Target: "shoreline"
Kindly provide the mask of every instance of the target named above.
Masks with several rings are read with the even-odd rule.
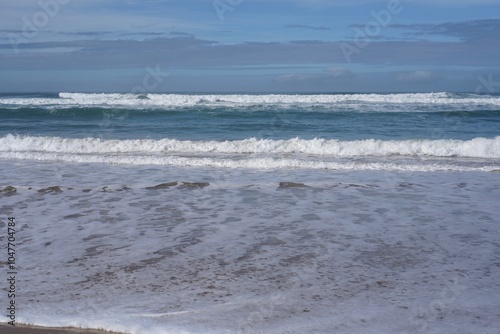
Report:
[[[72,327],[46,327],[30,325],[18,324],[16,326],[12,326],[4,323],[0,323],[0,332],[8,334],[126,334],[124,333],[114,332],[103,330],[92,329],[88,329]]]

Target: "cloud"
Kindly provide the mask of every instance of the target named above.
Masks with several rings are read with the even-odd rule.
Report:
[[[113,32],[107,31],[80,31],[74,32],[58,31],[57,34],[65,35],[82,36],[102,36],[107,34],[111,34]]]
[[[293,82],[301,81],[305,81],[309,79],[314,78],[314,76],[309,74],[286,74],[284,75],[279,75],[275,80],[280,83]]]
[[[0,69],[8,70],[17,69],[23,70],[36,69],[108,69],[139,67],[160,64],[164,67],[179,68],[192,67],[203,68],[264,65],[331,64],[348,64],[340,48],[341,42],[331,42],[308,40],[303,41],[262,43],[250,42],[227,44],[188,36],[181,33],[169,38],[164,37],[144,40],[85,40],[42,42],[22,42],[17,46],[22,56],[15,56],[10,43],[0,44],[0,50],[6,50],[0,53]],[[370,65],[457,66],[500,66],[500,44],[496,35],[492,32],[486,40],[465,40],[458,42],[414,41],[383,41],[373,40],[365,47],[351,57],[353,63]],[[73,49],[73,52],[50,54],[51,49]],[[339,69],[334,69],[332,73],[345,74]],[[356,47],[355,41],[347,42]]]
[[[353,74],[349,69],[342,67],[330,67],[332,68],[327,68],[326,71],[333,77],[338,78],[352,76]]]
[[[315,26],[299,24],[290,24],[285,27],[292,28],[297,28],[315,30],[330,30],[332,29],[327,27],[321,26]]]
[[[283,85],[299,86],[303,89],[307,89],[307,87],[322,87],[336,86],[350,82],[356,77],[353,72],[346,68],[342,67],[331,67],[326,69],[321,73],[292,73],[279,75],[273,80],[277,83]]]
[[[429,71],[422,70],[418,70],[416,71],[400,73],[398,76],[398,81],[409,82],[428,82],[433,80],[436,79],[436,75],[433,72]]]
[[[419,2],[422,4],[435,6],[450,7],[457,7],[472,6],[489,5],[493,5],[500,4],[500,0],[420,0]],[[407,0],[410,1],[412,0]]]
[[[392,28],[404,30],[409,30],[411,34],[421,36],[433,36],[437,35],[455,37],[463,41],[475,42],[480,41],[489,40],[497,42],[500,29],[500,19],[480,19],[457,22],[448,22],[437,24],[393,24],[389,26]]]
[[[176,31],[173,31],[169,33],[169,35],[174,36],[191,37],[195,37],[194,35],[189,33]]]
[[[321,9],[327,7],[346,7],[350,6],[354,7],[369,4],[387,4],[389,0],[334,0],[336,1],[328,0],[294,0],[297,5],[301,7]],[[500,4],[500,0],[420,0],[414,4],[436,7],[459,7],[480,6],[495,5]],[[407,4],[412,2],[412,0],[399,0],[403,4]],[[278,2],[291,2],[288,0],[274,0]],[[245,0],[249,2],[253,0]],[[265,1],[269,3],[269,0]]]
[[[2,4],[2,9],[0,15],[0,29],[5,29],[22,31],[26,26],[28,21],[31,25],[38,19],[48,17],[47,23],[34,25],[39,33],[37,37],[40,41],[55,40],[48,33],[52,32],[63,31],[69,34],[81,32],[101,32],[121,34],[125,32],[135,34],[153,32],[157,33],[170,31],[207,30],[210,26],[200,20],[194,20],[190,17],[168,10],[172,9],[170,3],[179,0],[165,1],[136,1],[128,4],[121,0],[72,0],[59,6],[50,13],[46,13],[46,7],[39,4],[45,4],[49,0],[17,0]],[[180,5],[172,7],[176,10],[189,6],[180,1]],[[46,33],[43,37],[40,33]]]

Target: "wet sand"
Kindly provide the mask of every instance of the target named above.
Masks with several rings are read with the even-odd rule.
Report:
[[[10,325],[0,324],[0,332],[3,334],[118,334],[120,333],[106,331],[94,330],[74,328],[55,328],[41,327],[20,325],[12,326]]]

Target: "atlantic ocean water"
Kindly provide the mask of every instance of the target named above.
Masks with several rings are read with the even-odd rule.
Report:
[[[0,94],[0,243],[6,246],[8,217],[16,217],[17,267],[16,322],[43,326],[97,328],[129,333],[476,333],[497,334],[500,321],[500,119],[500,96],[448,93],[401,94],[264,94],[88,94],[80,93]]]

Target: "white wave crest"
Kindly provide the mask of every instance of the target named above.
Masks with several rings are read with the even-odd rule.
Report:
[[[133,94],[81,93],[59,93],[59,98],[10,98],[0,99],[0,106],[22,106],[53,107],[94,106],[105,107],[168,108],[202,106],[211,107],[223,106],[232,107],[270,106],[332,106],[346,104],[350,105],[363,104],[393,104],[410,105],[414,104],[435,105],[453,105],[468,106],[487,105],[500,106],[500,97],[472,95],[461,96],[449,93],[420,93],[398,94],[274,94],[261,95],[241,94],[205,94],[201,95],[181,94],[151,94],[143,95]]]
[[[366,140],[346,141],[319,139],[306,140],[297,138],[285,140],[276,140],[251,138],[242,140],[226,141],[198,141],[167,139],[154,140],[150,139],[104,140],[97,138],[67,138],[53,137],[19,136],[9,134],[0,139],[0,152],[7,153],[27,153],[31,152],[81,155],[85,154],[106,155],[147,155],[162,156],[175,154],[180,155],[196,155],[206,157],[211,157],[215,155],[258,155],[264,155],[278,157],[288,154],[309,155],[329,157],[348,157],[371,156],[380,157],[399,156],[422,157],[452,157],[496,159],[500,159],[500,137],[490,138],[477,138],[465,141],[459,140],[378,140],[372,139]]]
[[[266,158],[240,159],[236,160],[230,159],[205,158],[170,156],[165,157],[136,155],[132,156],[97,155],[81,155],[52,153],[0,152],[0,159],[33,160],[52,162],[87,163],[134,165],[156,165],[180,167],[209,167],[239,169],[254,169],[263,170],[286,169],[341,170],[375,170],[398,171],[417,171],[421,172],[438,171],[454,171],[463,172],[480,171],[484,172],[500,170],[500,165],[476,166],[468,166],[442,162],[428,162],[408,161],[390,162],[376,161],[372,162],[362,161],[320,161],[282,158],[284,159]]]

